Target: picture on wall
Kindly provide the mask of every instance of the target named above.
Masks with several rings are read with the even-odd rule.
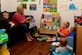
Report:
[[[43,12],[57,12],[57,0],[43,0]]]
[[[18,2],[23,2],[23,0],[18,0]]]
[[[50,4],[50,12],[57,12],[57,5],[56,4],[52,4],[51,6]]]
[[[77,10],[77,8],[75,4],[74,3],[70,3],[69,8],[69,10]]]
[[[19,5],[23,6],[24,9],[27,9],[27,3],[22,3]]]
[[[18,2],[28,2],[28,0],[18,0]]]
[[[36,2],[36,0],[31,0],[31,2]]]
[[[30,4],[30,10],[37,10],[37,5],[35,4]]]
[[[49,12],[50,10],[50,5],[46,4],[43,4],[43,12]]]
[[[23,0],[23,2],[28,2],[28,0]]]
[[[22,5],[24,9],[27,9],[27,5],[28,4],[24,3]]]

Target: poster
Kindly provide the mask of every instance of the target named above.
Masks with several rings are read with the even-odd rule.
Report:
[[[30,4],[30,10],[37,10],[37,5],[35,4]]]
[[[43,12],[57,12],[57,0],[43,0]]]
[[[50,10],[50,5],[46,4],[43,4],[43,12],[49,12]]]
[[[24,3],[22,5],[24,9],[27,9],[27,5],[28,4]]]
[[[23,0],[18,0],[18,2],[23,2]]]
[[[50,4],[50,12],[57,12],[57,5],[56,4],[52,4],[51,6]]]
[[[74,3],[70,3],[69,8],[69,10],[76,10],[77,8],[75,4]]]
[[[58,12],[67,11],[69,10],[69,5],[66,1],[66,3],[60,3],[59,6]]]
[[[18,2],[28,2],[28,0],[18,0]]]
[[[31,0],[31,2],[36,2],[36,0]]]

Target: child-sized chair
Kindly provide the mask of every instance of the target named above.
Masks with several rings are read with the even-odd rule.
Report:
[[[68,36],[67,39],[68,42],[67,45],[71,46],[73,49],[72,55],[74,52],[74,37],[70,36]],[[50,47],[52,50],[53,51],[55,51],[56,47],[51,45],[53,44],[51,42]],[[54,54],[55,54],[55,53],[54,52]]]
[[[53,50],[52,55],[71,55],[71,53],[69,52],[67,52],[55,53]]]

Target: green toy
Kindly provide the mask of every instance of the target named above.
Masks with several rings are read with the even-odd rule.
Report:
[[[37,38],[38,41],[46,41],[48,39],[45,37],[40,37],[42,38]]]
[[[2,29],[0,31],[0,44],[1,44],[8,41],[8,34],[4,32],[6,31]]]
[[[53,20],[55,26],[56,24],[57,28],[59,25],[57,20]]]
[[[38,37],[39,37],[38,29],[37,31],[36,29],[33,33],[33,36]]]

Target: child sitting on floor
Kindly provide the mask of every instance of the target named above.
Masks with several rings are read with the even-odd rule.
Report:
[[[75,27],[71,27],[70,30],[70,32],[68,36],[72,36],[75,37],[76,33],[76,28]]]
[[[73,48],[67,45],[67,39],[65,37],[61,37],[59,41],[60,45],[59,43],[59,46],[56,46],[56,50],[55,51],[56,53],[67,52],[72,52],[73,50]],[[54,44],[54,46],[55,46],[55,45]]]
[[[68,28],[70,24],[69,22],[63,22],[63,23],[61,28],[57,30],[57,37],[67,37],[69,34]],[[47,37],[47,40],[45,41],[50,42],[55,41],[56,38],[53,38]]]
[[[69,33],[68,28],[70,24],[69,22],[63,22],[62,27],[61,28],[57,30],[57,32],[59,35],[59,36],[63,37],[67,37]]]

